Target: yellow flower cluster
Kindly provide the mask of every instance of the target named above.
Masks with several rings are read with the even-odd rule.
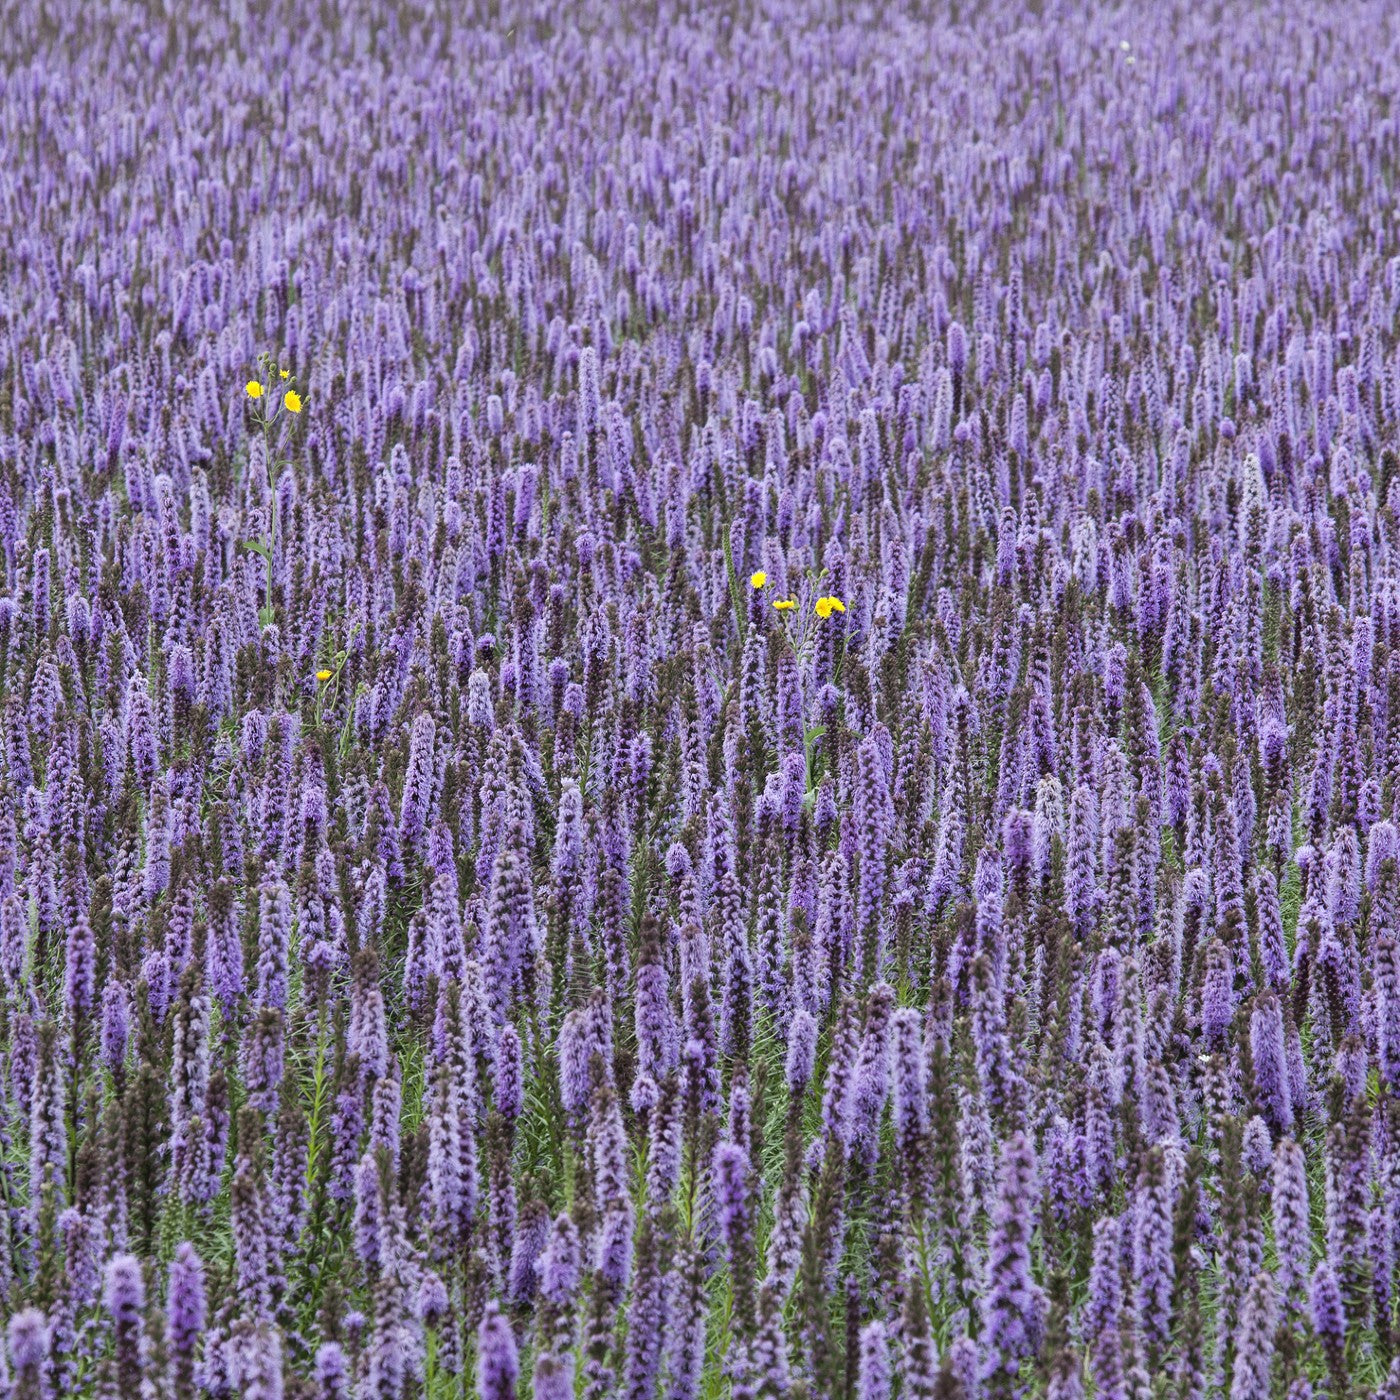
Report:
[[[833,594],[817,598],[814,607],[816,613],[822,620],[829,619],[834,612],[844,613],[846,608],[842,600]],[[765,571],[759,570],[751,574],[749,580],[751,586],[755,591],[765,587],[769,579]],[[772,606],[779,611],[794,610],[798,603],[792,598],[774,599]]]
[[[288,389],[283,397],[283,404],[286,410],[293,414],[298,414],[302,410],[303,401],[300,395],[294,390]],[[263,384],[257,380],[249,380],[245,387],[246,394],[251,399],[256,401],[261,399],[265,392]],[[283,370],[280,375],[284,379],[288,378],[288,371]]]

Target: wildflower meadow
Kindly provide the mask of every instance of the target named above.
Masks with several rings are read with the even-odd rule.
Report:
[[[1400,1400],[1400,10],[1379,0],[1175,0],[1121,8],[1075,0],[179,0],[19,0],[0,23],[0,1400],[1014,1400]]]

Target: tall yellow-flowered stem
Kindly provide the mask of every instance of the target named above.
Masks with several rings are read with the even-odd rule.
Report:
[[[833,611],[845,611],[844,604],[835,596],[824,596],[816,600],[813,609],[807,614],[800,643],[795,640],[785,616],[780,619],[778,631],[794,660],[804,725],[804,801],[809,807],[815,803],[812,767],[814,745],[826,731],[825,725],[805,726],[806,708],[805,683],[802,667],[802,660],[813,640],[815,619],[828,620]],[[797,606],[793,599],[774,600],[774,608],[784,614]],[[767,584],[767,574],[761,571],[751,576],[750,583],[756,589],[762,589]],[[815,576],[819,583],[826,575],[826,570]]]
[[[329,657],[330,665],[324,665],[314,674],[317,685],[316,719],[318,730],[323,722],[326,710],[334,710],[338,703],[341,675],[350,653],[349,648],[363,627],[358,621],[351,629],[345,645]],[[353,703],[350,711],[353,718]]]
[[[289,373],[280,369],[270,356],[264,354],[259,357],[260,372],[266,379],[266,385],[262,379],[248,382],[247,393],[257,406],[254,411],[261,430],[272,498],[268,533],[260,539],[243,541],[243,547],[262,556],[265,566],[265,604],[258,614],[263,627],[271,625],[275,619],[272,597],[273,553],[277,537],[278,505],[275,483],[276,467],[290,464],[290,459],[274,458],[272,446],[272,428],[285,412],[300,412],[301,400],[292,386],[294,382]],[[280,399],[274,399],[274,389],[283,381],[288,386]],[[274,400],[270,405],[263,400]]]
[[[260,539],[244,541],[244,547],[262,556],[265,566],[265,603],[259,614],[260,623],[265,627],[271,625],[275,618],[272,600],[272,560],[277,528],[277,494],[274,486],[271,492],[270,520],[268,533]],[[257,412],[264,444],[264,458],[269,470],[269,483],[271,487],[272,467],[270,436],[271,418],[265,408]]]
[[[803,742],[804,774],[804,804],[810,807],[815,804],[815,790],[812,771],[814,745],[825,732],[825,725],[806,726],[805,719],[807,713],[806,704],[805,681],[802,666],[802,656],[806,651],[812,637],[812,615],[808,614],[800,647],[794,641],[785,618],[780,622],[779,630],[793,658],[797,676],[802,714],[804,718]]]

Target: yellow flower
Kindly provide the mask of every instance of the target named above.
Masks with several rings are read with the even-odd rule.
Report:
[[[815,610],[820,618],[828,619],[834,611],[844,613],[846,610],[844,605],[838,597],[828,595],[818,599],[815,604]]]
[[[316,679],[322,682],[330,680],[333,673],[329,670],[324,669],[316,671]]]
[[[263,388],[260,382],[256,380],[250,380],[246,386],[246,392],[249,398],[256,400],[263,395]]]
[[[299,413],[302,407],[302,401],[299,395],[293,390],[288,390],[284,397],[284,403],[286,410],[294,414]]]
[[[289,378],[289,371],[283,368],[280,372],[280,376],[283,381]]]
[[[774,608],[783,611],[792,609],[796,607],[795,601],[790,599],[781,599],[779,600],[774,600],[773,604]]]
[[[761,589],[766,585],[767,579],[766,572],[761,570],[753,573],[750,578],[750,584],[755,589]]]

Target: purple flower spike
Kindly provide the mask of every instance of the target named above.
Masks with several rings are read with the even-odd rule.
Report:
[[[509,1322],[493,1303],[488,1308],[478,1331],[478,1391],[484,1400],[513,1400],[519,1368],[517,1344]]]

